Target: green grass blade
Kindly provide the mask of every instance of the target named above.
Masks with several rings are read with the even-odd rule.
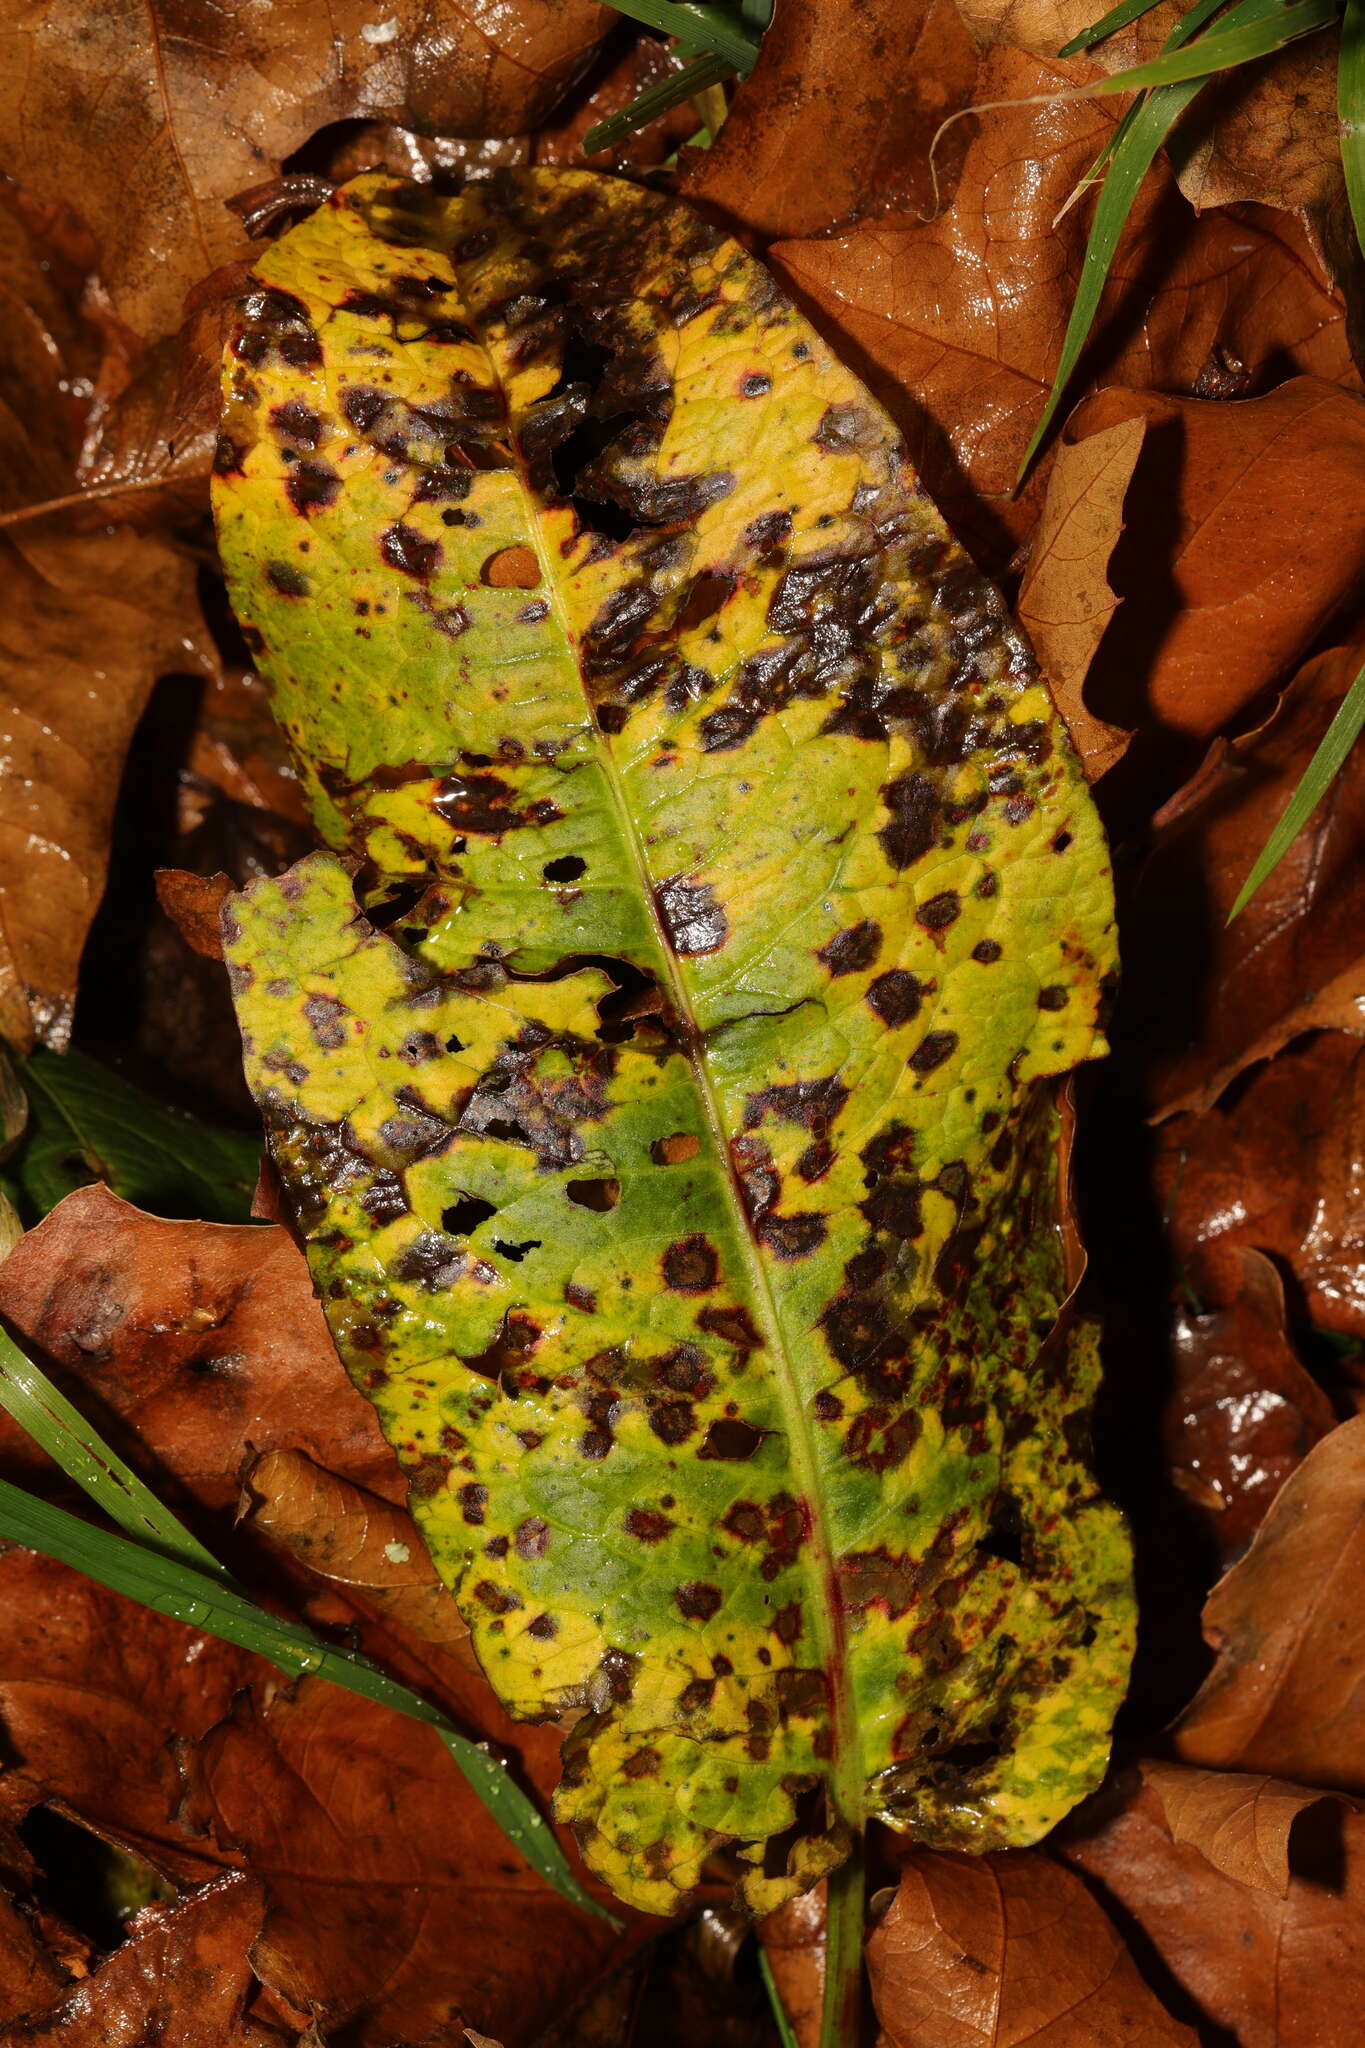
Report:
[[[1020,465],[1015,487],[1022,481],[1050,427],[1090,333],[1117,245],[1142,180],[1174,123],[1201,87],[1202,75],[1161,86],[1128,111],[1126,131],[1115,137],[1109,169],[1097,199],[1077,287],[1049,395]],[[1282,0],[1238,0],[1216,35],[1204,36],[1194,47],[1197,51],[1218,44],[1226,55],[1227,45],[1246,30],[1273,29],[1279,34],[1296,7],[1285,7]],[[1173,32],[1191,35],[1210,0],[1199,0]],[[1190,53],[1175,49],[1155,62],[1192,61]],[[1299,0],[1299,4],[1329,10],[1336,0]],[[1136,72],[1115,75],[1132,83]],[[1112,79],[1103,82],[1106,89],[1115,85]]]
[[[96,1504],[134,1539],[193,1570],[207,1574],[227,1585],[231,1576],[99,1436],[80,1413],[4,1331],[0,1329],[0,1404],[58,1465],[86,1491]]]
[[[18,1543],[79,1571],[113,1591],[199,1630],[262,1656],[291,1679],[311,1674],[435,1729],[467,1782],[529,1865],[562,1896],[595,1916],[611,1920],[575,1877],[552,1831],[500,1762],[483,1746],[461,1735],[440,1710],[357,1653],[327,1644],[301,1625],[271,1615],[228,1584],[129,1539],[99,1528],[0,1480],[0,1539]]]
[[[767,1995],[771,2012],[782,2048],[800,2048],[797,2038],[789,2020],[778,1989],[767,1954],[760,1941],[759,1946],[759,1965],[761,1978]]]
[[[1259,19],[1245,18],[1232,25],[1243,10],[1234,7],[1222,25],[1179,50],[1169,51],[1148,62],[1111,75],[1084,89],[1087,96],[1105,96],[1211,76],[1273,52],[1302,36],[1329,25],[1338,18],[1339,0],[1293,0],[1293,5],[1277,5],[1269,15]]]
[[[597,123],[584,135],[581,147],[585,156],[612,147],[654,119],[702,91],[734,75],[734,66],[725,60],[708,53],[694,59],[681,71],[649,88],[623,109]]]
[[[1346,0],[1342,17],[1338,66],[1338,103],[1341,153],[1348,199],[1358,242],[1365,253],[1365,0]]]
[[[1229,913],[1228,924],[1238,916],[1283,857],[1342,768],[1365,723],[1365,666],[1356,676],[1285,809],[1256,860]]]
[[[1057,55],[1064,58],[1083,52],[1147,13],[1157,4],[1159,0],[1122,0],[1097,21],[1081,31],[1061,48]]]
[[[698,0],[610,0],[614,8],[631,19],[671,35],[686,47],[700,51],[708,51],[724,59],[735,70],[746,76],[757,58],[757,44],[721,9]]]

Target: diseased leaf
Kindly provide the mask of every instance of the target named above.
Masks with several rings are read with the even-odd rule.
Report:
[[[1190,1763],[1270,1773],[1294,1782],[1351,1792],[1365,1791],[1365,1719],[1359,1682],[1363,1627],[1358,1588],[1363,1544],[1360,1504],[1365,1455],[1365,1417],[1358,1416],[1336,1428],[1315,1447],[1283,1488],[1246,1556],[1220,1581],[1204,1608],[1205,1634],[1219,1660],[1174,1732],[1178,1753]]]
[[[772,252],[779,275],[843,342],[905,433],[912,458],[947,514],[982,561],[1003,567],[1035,519],[1045,470],[1015,499],[1016,472],[1050,387],[1086,244],[1085,209],[1058,214],[1112,132],[1113,110],[1094,100],[983,107],[952,204],[934,221],[870,220],[843,236],[779,243]],[[1091,340],[1073,387],[1078,398],[1097,381],[1180,392],[1252,393],[1282,379],[1289,366],[1327,379],[1350,374],[1342,308],[1315,272],[1301,234],[1285,217],[1260,212],[1245,220],[1217,212],[1195,218],[1160,167],[1146,180],[1118,250]],[[1014,101],[1084,83],[1095,74],[1088,62],[1041,62],[1004,49],[983,66],[977,101]]]
[[[1069,1831],[1062,1850],[1149,1944],[1170,1984],[1210,2039],[1235,2041],[1240,2048],[1355,2048],[1365,1975],[1365,1817],[1346,1804],[1270,1779],[1145,1763],[1089,1804]]]
[[[623,1898],[666,1912],[728,1839],[755,1865],[744,1889],[760,1910],[811,1884],[870,1813],[929,1838],[986,1846],[1042,1833],[1101,1769],[1130,1633],[1125,1540],[1074,1450],[1095,1373],[1086,1341],[1039,1350],[1070,1284],[1057,1227],[1056,1116],[1045,1081],[1097,1049],[1097,1009],[1112,956],[1108,872],[1095,813],[1025,649],[905,468],[891,425],[737,247],[666,199],[586,174],[532,172],[450,198],[384,179],[360,179],[264,257],[230,361],[216,509],[235,608],[269,675],[323,834],[359,871],[324,853],[233,900],[224,924],[252,1082],[344,1364],[371,1398],[409,1476],[414,1513],[501,1698],[522,1716],[588,1709],[569,1737],[558,1811]]]
[[[255,1135],[216,1129],[187,1114],[157,1103],[115,1073],[76,1051],[60,1056],[41,1049],[17,1071],[29,1101],[30,1121],[24,1139],[4,1169],[15,1199],[29,1221],[37,1221],[77,1187],[99,1178],[125,1199],[165,1214],[199,1216],[223,1222],[248,1220],[261,1149]]]
[[[407,121],[419,128],[480,135],[517,133],[534,124],[573,78],[612,17],[596,0],[443,0],[434,6],[399,0],[379,17],[367,0],[340,0],[323,12],[306,6],[260,16],[239,7],[204,13],[173,0],[134,10],[119,0],[57,0],[55,5],[13,13],[0,30],[0,154],[8,170],[40,199],[61,198],[78,205],[100,245],[100,273],[121,319],[150,340],[176,329],[186,288],[242,252],[243,236],[223,204],[330,122],[359,117]]]
[[[914,1851],[904,1862],[896,1898],[870,1939],[867,1954],[883,2048],[986,2048],[987,2044],[1008,2043],[1010,2048],[1194,2048],[1198,2036],[1170,2016],[1143,1981],[1115,1926],[1075,1875],[1040,1853],[974,1858]]]

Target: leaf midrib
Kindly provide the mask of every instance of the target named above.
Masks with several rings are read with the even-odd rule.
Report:
[[[865,1780],[833,1546],[819,1474],[815,1443],[769,1278],[757,1251],[690,996],[659,916],[655,887],[610,740],[598,726],[565,610],[558,574],[547,548],[541,522],[541,502],[526,473],[519,442],[509,419],[507,436],[545,589],[583,692],[586,715],[624,843],[628,850],[655,935],[669,994],[683,1026],[682,1039],[712,1139],[724,1168],[724,1184],[769,1357],[776,1363],[771,1379],[779,1400],[794,1478],[812,1516],[806,1575],[812,1583],[812,1625],[816,1631],[819,1660],[829,1682],[833,1753],[825,1779],[836,1818],[857,1834],[864,1820]],[[464,290],[460,266],[452,251],[449,261],[460,287],[465,315],[483,348],[491,380],[505,401],[505,393],[484,336],[483,323]]]

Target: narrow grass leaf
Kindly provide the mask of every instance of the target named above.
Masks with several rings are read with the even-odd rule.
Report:
[[[1116,5],[1097,21],[1082,30],[1063,46],[1058,53],[1059,57],[1066,58],[1087,50],[1150,11],[1158,4],[1158,0],[1120,0],[1120,4]]]
[[[1146,63],[1112,74],[1084,89],[1084,96],[1107,96],[1217,74],[1276,51],[1291,41],[1331,24],[1337,18],[1339,0],[1294,0],[1294,5],[1277,5],[1268,17],[1257,20],[1242,16],[1241,8],[1233,8],[1222,25],[1182,50],[1166,53]]]
[[[1229,913],[1228,924],[1237,917],[1278,864],[1335,779],[1365,725],[1365,667],[1361,667],[1280,818],[1256,860]]]
[[[613,7],[627,17],[672,36],[686,47],[700,51],[709,51],[724,59],[741,74],[747,74],[757,57],[757,43],[719,7],[703,4],[701,0],[610,0]]]
[[[735,73],[735,67],[726,60],[708,53],[691,60],[683,70],[649,88],[624,108],[595,124],[583,137],[582,149],[585,156],[612,147],[674,107],[716,85]]]
[[[1341,154],[1349,203],[1359,244],[1365,253],[1365,0],[1346,0],[1342,17],[1338,63],[1338,100]]]
[[[766,1950],[759,1944],[759,1964],[761,1978],[767,1995],[772,2016],[782,2048],[799,2048],[797,2037],[787,2016],[771,1967]]]
[[[1334,0],[1299,0],[1287,8],[1281,0],[1238,0],[1217,32],[1201,38],[1190,50],[1169,51],[1153,63],[1100,82],[1087,93],[1152,84],[1156,65],[1200,61],[1205,73],[1160,86],[1129,111],[1127,131],[1115,144],[1107,174],[1098,196],[1079,279],[1048,399],[1020,465],[1016,485],[1022,481],[1053,421],[1089,335],[1119,239],[1142,181],[1176,119],[1197,93],[1207,70],[1247,61],[1247,57],[1286,41],[1285,26],[1291,19],[1302,20],[1305,8],[1326,19],[1333,10]],[[1272,42],[1247,53],[1242,38],[1259,33],[1272,35]],[[1219,61],[1210,65],[1206,52],[1217,44]]]
[[[99,1436],[80,1413],[4,1331],[0,1329],[0,1404],[58,1465],[85,1490],[98,1506],[135,1540],[196,1571],[207,1573],[223,1584],[232,1584],[229,1573]]]

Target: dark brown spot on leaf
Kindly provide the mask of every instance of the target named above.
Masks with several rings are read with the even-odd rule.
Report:
[[[661,1260],[665,1285],[673,1291],[689,1294],[706,1293],[718,1283],[719,1261],[716,1251],[703,1234],[694,1233],[669,1245]]]
[[[712,1619],[722,1604],[723,1595],[719,1587],[703,1582],[691,1580],[678,1588],[674,1596],[676,1605],[685,1619],[707,1622]]]
[[[818,956],[834,977],[865,970],[874,963],[880,950],[882,935],[880,927],[875,921],[865,920],[836,934],[819,952]]]

